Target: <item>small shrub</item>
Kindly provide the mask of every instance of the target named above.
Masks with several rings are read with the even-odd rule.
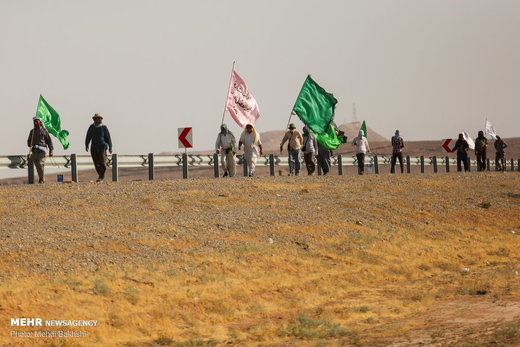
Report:
[[[431,267],[429,265],[425,264],[420,264],[418,267],[419,269],[423,271],[427,271],[431,269]]]
[[[355,307],[354,310],[356,312],[365,313],[369,311],[371,309],[367,306],[358,306],[360,307]]]
[[[135,287],[128,287],[123,293],[127,301],[134,305],[136,305],[139,301],[140,300],[139,295],[139,290]]]
[[[510,339],[519,336],[519,327],[518,323],[514,323],[512,322],[504,325],[497,331],[497,336],[503,339]]]
[[[328,320],[314,319],[304,314],[300,314],[296,318],[292,324],[291,324],[285,329],[279,332],[279,336],[289,336],[301,339],[323,339],[338,338],[348,336],[350,337],[351,343],[358,343],[358,337],[356,332],[350,329],[343,327],[338,324]]]
[[[489,209],[491,207],[491,203],[487,201],[483,202],[482,201],[479,205],[479,207],[486,209]]]
[[[94,282],[94,286],[93,290],[95,294],[100,295],[109,295],[111,291],[109,287],[101,280],[95,280]]]
[[[174,342],[175,341],[170,338],[166,337],[160,337],[156,339],[155,338],[154,343],[160,346],[163,346],[172,345]]]

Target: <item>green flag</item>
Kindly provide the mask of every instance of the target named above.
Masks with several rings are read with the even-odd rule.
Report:
[[[62,144],[64,149],[67,149],[70,145],[67,139],[69,132],[66,130],[61,130],[61,123],[59,115],[46,101],[41,94],[36,112],[36,116],[41,118],[43,124],[50,134],[56,137]]]
[[[327,92],[314,81],[309,74],[303,85],[293,108],[293,113],[294,111],[306,126],[313,132],[317,134],[322,134],[327,132],[329,124],[333,119],[335,106],[337,103],[337,99],[331,94]]]
[[[367,130],[365,120],[364,120],[360,129],[361,130],[363,130],[364,134],[365,137],[368,138]]]
[[[338,130],[330,123],[325,134],[317,134],[315,135],[318,142],[325,148],[330,150],[334,150],[338,148],[341,144],[346,142],[346,137],[344,136],[344,132]]]

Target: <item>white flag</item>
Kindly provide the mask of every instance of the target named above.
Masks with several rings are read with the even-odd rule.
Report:
[[[475,148],[475,144],[472,138],[464,131],[462,131],[463,136],[464,140],[468,143],[470,149],[474,150]]]
[[[496,138],[496,133],[495,129],[491,123],[491,122],[486,119],[485,126],[485,133],[486,135],[490,135],[495,141]]]
[[[228,98],[226,108],[232,117],[240,127],[244,128],[248,124],[255,125],[256,120],[259,118],[260,114],[259,108],[257,103],[244,80],[239,76],[237,72],[233,69],[228,94]]]

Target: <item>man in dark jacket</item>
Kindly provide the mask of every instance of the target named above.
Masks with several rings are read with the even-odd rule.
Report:
[[[460,133],[455,145],[453,149],[451,150],[456,151],[457,151],[457,171],[462,171],[462,168],[461,163],[462,163],[464,167],[464,171],[468,171],[469,169],[468,152],[469,146],[468,142],[464,139],[464,134]]]
[[[403,164],[403,155],[402,150],[404,147],[404,141],[400,135],[399,129],[395,131],[395,137],[394,135],[391,139],[392,151],[391,164],[391,168],[390,173],[395,173],[395,169],[396,161],[399,160],[400,165],[401,175],[404,171]]]
[[[495,167],[496,171],[505,171],[505,153],[504,149],[508,146],[507,145],[500,137],[501,136],[496,136],[496,141],[495,139],[494,145],[496,152],[495,163]]]
[[[484,135],[483,131],[479,131],[477,139],[475,141],[475,153],[477,161],[477,170],[480,171],[484,171],[486,168],[486,162],[487,146],[488,142]]]
[[[49,132],[45,128],[40,117],[33,117],[33,123],[34,127],[30,132],[28,137],[27,144],[30,149],[30,159],[34,164],[36,168],[39,178],[39,183],[42,184],[44,183],[44,169],[47,152],[49,156],[53,156],[53,144]]]
[[[103,182],[106,169],[107,149],[112,154],[112,144],[110,134],[108,128],[102,124],[103,117],[97,113],[93,117],[94,123],[88,128],[85,143],[87,153],[89,150],[89,144],[92,143],[91,148],[91,154],[98,176],[97,182]]]

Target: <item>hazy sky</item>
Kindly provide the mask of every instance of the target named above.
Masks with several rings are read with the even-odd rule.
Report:
[[[520,0],[426,0],[350,1],[346,0],[252,1],[210,0],[173,1],[86,1],[0,0],[0,109],[2,119],[0,155],[27,153],[26,143],[40,92],[61,115],[63,128],[70,131],[71,149],[64,151],[55,139],[56,154],[84,153],[84,137],[93,113],[102,113],[113,137],[114,151],[124,155],[177,150],[177,127],[193,126],[195,150],[212,149],[220,125],[233,59],[237,71],[246,81],[259,104],[261,116],[257,123],[258,131],[284,129],[296,97],[307,74],[337,97],[336,122],[352,121],[352,104],[356,103],[358,120],[365,119],[370,127],[389,138],[397,127],[405,139],[438,139],[456,136],[462,128],[473,136],[483,128],[486,116],[503,137],[520,136]],[[241,132],[227,113],[225,121],[236,134]]]

